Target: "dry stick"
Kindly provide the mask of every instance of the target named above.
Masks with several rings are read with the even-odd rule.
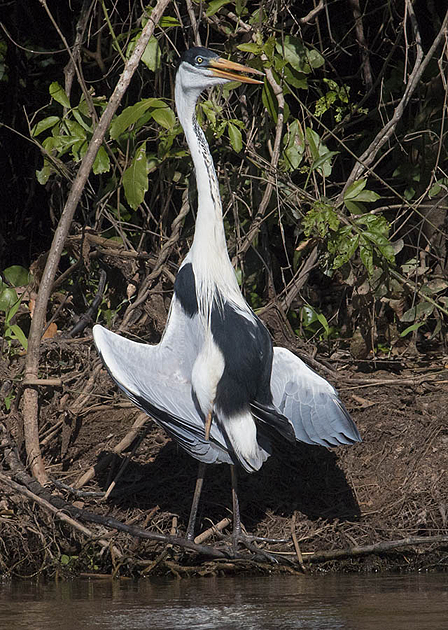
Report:
[[[81,520],[87,522],[95,523],[113,529],[127,533],[131,536],[163,543],[176,545],[196,552],[206,557],[217,558],[228,558],[228,554],[213,547],[195,544],[194,542],[175,536],[161,534],[156,532],[146,531],[136,527],[130,526],[114,518],[91,513],[68,503],[57,497],[53,497],[44,491],[38,482],[33,482],[44,493],[50,498],[56,500],[62,507],[57,507],[42,497],[26,488],[26,486],[17,483],[12,480],[6,475],[0,472],[0,481],[47,509],[51,509],[52,513],[57,517],[80,530],[82,526],[77,521]],[[23,477],[27,477],[31,482],[31,478],[24,474]],[[71,514],[71,517],[67,517],[67,513]],[[88,536],[92,535],[88,529]],[[237,556],[242,560],[243,556]]]
[[[41,337],[44,328],[47,306],[60,258],[71,223],[97,153],[104,139],[106,132],[136,69],[140,59],[155,28],[170,0],[158,0],[145,26],[132,54],[127,63],[105,110],[98,123],[74,181],[55,233],[44,271],[36,300],[34,313],[31,323],[25,369],[25,379],[37,378],[39,365]],[[33,475],[41,483],[48,481],[39,445],[38,422],[38,392],[34,389],[27,387],[24,392],[23,403],[23,417],[25,441],[28,462]]]
[[[424,59],[421,45],[418,46],[417,57],[403,96],[395,109],[392,117],[389,121],[377,135],[367,149],[358,160],[353,169],[339,198],[341,202],[345,192],[354,181],[360,178],[373,162],[382,146],[390,139],[396,128],[410,99],[418,85],[422,75],[428,64],[432,60],[433,56],[443,37],[446,33],[448,22],[448,11],[447,11],[440,30]],[[415,18],[411,2],[407,0],[407,8],[411,15]],[[419,44],[419,35],[414,22],[412,21],[416,35],[416,40]]]
[[[144,425],[148,420],[148,415],[144,413],[139,415],[134,425],[132,433],[139,437],[138,438],[131,452],[124,460],[121,464],[117,473],[104,494],[103,501],[107,501],[110,495],[115,488],[118,481],[126,470],[137,450],[140,446],[148,431],[147,429],[139,434],[135,430],[136,425],[140,427]],[[128,442],[128,434],[120,444]]]
[[[296,512],[295,510],[292,517],[291,526],[291,534],[295,551],[297,558],[298,563],[302,571],[306,574],[306,569],[304,565],[303,556],[300,547],[295,528],[296,528]]]
[[[368,88],[372,87],[373,81],[368,48],[366,42],[362,18],[362,14],[359,0],[350,0],[350,5],[352,6],[354,21],[355,19],[355,28],[356,36],[362,59],[361,68],[365,83]]]
[[[317,552],[309,554],[303,554],[303,558],[305,562],[319,562],[347,557],[353,557],[389,551],[404,547],[425,544],[433,544],[448,543],[448,535],[437,535],[439,536],[415,537],[410,537],[399,540],[386,541],[364,546],[356,546],[345,549],[341,549]]]
[[[79,29],[84,29],[89,16],[87,14],[84,21],[82,16],[78,23],[77,28],[78,33],[74,43],[73,48],[70,47],[65,37],[48,6],[46,0],[39,0],[46,12],[54,28],[58,34],[70,58],[69,65],[71,61],[73,71],[76,73],[79,85],[81,88],[89,111],[89,115],[96,124],[97,120],[97,116],[93,102],[92,95],[88,89],[83,76],[80,71],[77,64],[79,57],[79,47],[81,43],[79,37]],[[85,8],[85,2],[80,12],[84,13]],[[66,68],[63,73],[66,74]],[[91,12],[89,8],[87,12]],[[66,93],[70,96],[70,92]]]
[[[231,524],[231,519],[226,517],[219,522],[215,525],[213,525],[194,538],[195,544],[201,544],[207,540],[215,534],[221,532],[227,527]]]
[[[187,9],[189,16],[193,32],[194,38],[195,46],[202,46],[201,39],[197,22],[193,7],[192,0],[186,0]]]
[[[325,8],[325,4],[324,0],[320,0],[317,6],[306,15],[298,20],[300,24],[307,24],[314,20],[321,11]]]
[[[70,99],[71,92],[74,76],[76,72],[76,66],[81,56],[81,50],[87,24],[94,4],[89,0],[84,0],[81,10],[80,18],[76,26],[76,36],[72,52],[69,61],[64,69],[65,81],[65,91],[69,99]]]

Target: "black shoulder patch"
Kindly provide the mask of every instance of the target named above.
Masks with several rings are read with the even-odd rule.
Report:
[[[196,294],[195,281],[192,264],[188,263],[183,265],[179,271],[175,280],[174,287],[174,292],[182,308],[189,318],[193,317],[198,311],[198,306]]]
[[[231,415],[248,406],[250,402],[256,400],[265,405],[272,405],[270,382],[273,352],[271,339],[267,330],[258,318],[253,321],[249,320],[237,311],[227,301],[222,305],[214,305],[211,316],[211,329],[215,342],[223,354],[225,366],[223,374],[217,388],[216,403],[226,415]]]

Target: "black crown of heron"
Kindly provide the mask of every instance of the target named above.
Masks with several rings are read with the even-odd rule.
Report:
[[[96,347],[113,380],[132,401],[151,416],[179,445],[201,463],[186,536],[193,539],[197,508],[206,464],[226,463],[231,465],[233,490],[234,534],[241,533],[236,488],[236,465],[249,472],[258,471],[270,454],[272,439],[305,442],[329,447],[361,441],[357,429],[334,388],[287,349],[273,346],[269,332],[244,299],[228,254],[218,182],[208,143],[195,115],[196,102],[204,89],[234,81],[254,85],[262,83],[262,73],[253,68],[226,60],[208,49],[198,47],[187,50],[180,59],[175,82],[175,103],[194,165],[198,196],[197,217],[192,245],[180,268],[174,284],[174,292],[164,333],[159,344],[151,345],[131,341],[96,324],[93,330]]]

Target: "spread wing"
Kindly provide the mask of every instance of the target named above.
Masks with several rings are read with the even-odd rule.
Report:
[[[274,347],[274,354],[271,379],[271,387],[274,404],[282,414],[288,418],[294,428],[296,439],[309,444],[316,444],[324,446],[336,446],[342,444],[349,444],[361,441],[360,435],[353,421],[334,388],[323,378],[316,373],[294,354],[284,348]]]
[[[216,422],[212,422],[210,441],[204,439],[204,419],[197,409],[192,395],[191,378],[192,368],[200,347],[202,335],[197,317],[187,317],[174,297],[172,302],[169,317],[163,338],[158,345],[150,345],[132,341],[111,332],[99,325],[94,326],[93,331],[94,340],[98,351],[111,376],[124,393],[139,407],[153,418],[186,450],[195,458],[205,463],[233,463],[226,446],[226,441]]]

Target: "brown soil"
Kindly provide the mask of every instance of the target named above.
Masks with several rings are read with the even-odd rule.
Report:
[[[259,473],[239,476],[242,519],[247,531],[262,537],[288,539],[285,543],[260,543],[260,547],[296,561],[291,532],[293,524],[308,570],[368,571],[390,569],[446,569],[448,560],[448,543],[439,538],[447,535],[448,453],[447,403],[448,383],[442,358],[424,359],[420,355],[407,361],[402,358],[383,362],[381,371],[371,360],[357,365],[347,361],[328,363],[339,377],[338,388],[362,435],[364,443],[332,450],[302,445],[277,444],[275,452]],[[43,364],[48,370],[42,377],[63,377],[64,387],[42,389],[40,418],[45,461],[51,478],[73,487],[90,467],[96,466],[95,474],[77,495],[53,485],[49,491],[77,507],[153,532],[182,534],[185,529],[198,464],[173,443],[150,419],[145,425],[148,431],[134,453],[112,454],[140,414],[112,386],[108,375],[100,369],[90,339],[71,341],[46,341]],[[192,552],[158,542],[140,540],[124,532],[111,531],[101,525],[88,525],[91,536],[84,534],[0,479],[0,573],[29,576],[39,572],[103,573],[125,575],[157,573],[202,573],[239,570],[273,570],[267,563],[250,561],[212,561]],[[198,532],[230,515],[230,477],[227,465],[208,468],[198,521]],[[410,537],[428,537],[428,544],[410,544],[358,555],[355,549]],[[310,561],[309,552],[347,550],[345,558]],[[13,410],[2,419],[20,448],[22,442]],[[14,477],[4,440],[2,444],[2,479]],[[105,492],[125,461],[128,467],[117,478],[115,488],[106,502],[94,493]],[[21,359],[16,357],[11,364],[1,366],[3,378],[21,370]],[[215,537],[205,543],[220,549],[227,544]]]

